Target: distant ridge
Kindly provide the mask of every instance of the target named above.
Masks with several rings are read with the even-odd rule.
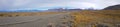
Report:
[[[13,11],[5,10],[0,10],[0,12],[41,12],[43,10],[17,10]]]
[[[116,5],[115,5],[104,8],[103,10],[120,10],[120,4]]]

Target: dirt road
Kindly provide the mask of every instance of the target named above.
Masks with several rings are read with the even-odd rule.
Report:
[[[31,16],[17,17],[9,17],[5,18],[7,17],[1,18],[0,19],[0,27],[46,27],[50,24],[55,25],[55,26],[62,23],[63,22],[65,18],[69,18],[67,19],[71,18],[69,14],[70,13],[66,13],[62,14],[54,14],[50,15],[36,16]]]

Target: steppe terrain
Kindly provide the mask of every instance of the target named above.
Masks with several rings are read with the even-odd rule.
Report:
[[[75,18],[74,19],[74,27],[120,27],[120,10],[100,10],[98,11],[85,11],[75,12],[72,14]]]
[[[0,27],[52,27],[50,26],[55,27],[120,27],[120,10],[83,10],[79,11],[74,11],[70,12],[72,11],[68,12],[63,11],[65,12],[30,12],[16,13],[0,13]]]

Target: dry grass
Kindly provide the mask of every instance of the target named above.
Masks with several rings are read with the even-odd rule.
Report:
[[[116,24],[120,24],[120,10],[101,10],[99,11],[86,11],[74,12],[70,15],[72,15],[76,18],[74,18],[74,23],[73,27],[87,27],[89,26],[94,27],[98,27],[95,25],[101,24],[106,25],[112,27],[116,27]]]
[[[23,12],[21,13],[0,13],[0,17],[12,17],[25,16],[36,16],[45,15],[56,14],[61,13],[65,13],[63,12]]]

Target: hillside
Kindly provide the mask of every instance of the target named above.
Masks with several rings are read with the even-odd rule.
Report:
[[[120,10],[120,3],[119,5],[115,5],[104,8],[104,10]]]

